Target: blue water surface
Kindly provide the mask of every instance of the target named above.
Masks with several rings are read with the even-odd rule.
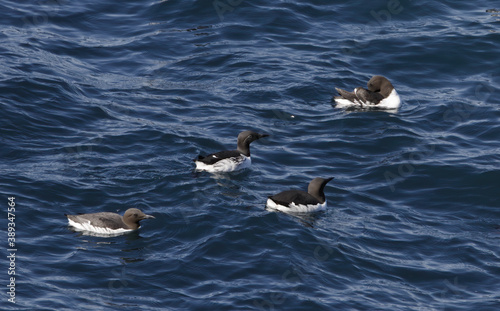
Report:
[[[184,0],[158,1],[0,1],[0,147],[1,264],[1,310],[500,310],[500,53],[500,9],[498,1],[413,1],[409,0],[339,1]],[[331,101],[337,87],[349,90],[364,85],[376,73],[390,78],[404,102],[398,111],[354,111],[335,108]],[[64,213],[123,212],[133,206],[157,218],[143,221],[139,232],[110,238],[95,237],[71,231]],[[193,157],[235,147],[237,133],[250,129],[271,135],[252,144],[252,169],[220,176],[194,172]],[[295,216],[265,211],[267,196],[291,188],[305,189],[314,177],[336,177],[325,188],[329,209],[319,214]],[[16,271],[15,304],[9,301],[8,198],[15,197]]]

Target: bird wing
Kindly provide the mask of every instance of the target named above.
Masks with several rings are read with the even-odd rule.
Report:
[[[366,104],[375,104],[375,105],[379,103],[384,99],[383,95],[378,92],[373,92],[360,87],[356,89],[356,93],[355,96],[361,101]]]
[[[118,229],[124,227],[128,227],[123,223],[121,215],[113,213],[104,212],[100,213],[90,214],[75,215],[78,220],[90,221],[91,225],[97,227],[114,229]]]
[[[353,92],[349,92],[339,88],[336,88],[336,89],[340,96],[333,97],[336,99],[345,99],[350,101],[354,103],[357,98],[355,93]]]
[[[229,150],[227,151],[222,151],[211,154],[204,157],[203,156],[199,156],[195,161],[199,161],[203,163],[208,165],[212,165],[223,159],[234,157],[238,157],[242,154],[239,151],[235,150]]]
[[[285,206],[289,206],[292,202],[296,204],[311,205],[319,204],[320,202],[310,194],[304,191],[296,190],[288,190],[269,197],[272,200],[277,204]]]

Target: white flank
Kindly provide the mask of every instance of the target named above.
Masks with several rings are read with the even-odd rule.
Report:
[[[327,207],[327,203],[326,201],[322,204],[317,204],[313,205],[311,204],[307,205],[291,203],[289,206],[285,206],[278,204],[269,198],[267,201],[266,206],[267,207],[271,209],[281,211],[287,213],[308,213],[323,210]]]
[[[221,160],[212,165],[208,165],[200,161],[195,161],[196,166],[196,170],[206,171],[208,172],[215,173],[230,172],[247,168],[251,167],[251,157],[247,157],[242,155],[238,157],[229,158]]]
[[[336,107],[339,108],[357,107],[361,107],[358,103],[354,103],[346,99],[342,98],[338,99],[335,99],[336,105],[337,103]]]
[[[390,110],[399,108],[401,101],[397,92],[394,88],[389,96],[377,104],[369,103],[365,103],[363,104],[356,99],[354,103],[346,99],[340,98],[342,99],[335,99],[337,109],[338,108],[346,108],[350,107],[365,108],[372,108],[385,109]],[[353,91],[356,93],[356,90]]]
[[[106,235],[113,235],[120,234],[133,231],[132,229],[122,229],[124,228],[117,229],[113,229],[101,227],[98,227],[91,225],[90,220],[85,223],[79,223],[75,222],[70,219],[68,219],[69,225],[70,225],[79,231],[85,231]]]

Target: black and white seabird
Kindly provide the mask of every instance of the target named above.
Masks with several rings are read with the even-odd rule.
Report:
[[[313,212],[325,209],[327,205],[326,199],[324,193],[324,188],[328,182],[334,178],[329,178],[325,179],[321,178],[314,178],[309,184],[307,192],[299,190],[288,190],[269,197],[266,204],[267,208],[280,211],[287,213],[304,213]]]
[[[108,212],[103,212],[86,214],[70,215],[64,214],[68,219],[69,225],[80,231],[86,231],[99,234],[111,234],[111,235],[124,233],[136,230],[140,227],[139,221],[146,219],[154,219],[154,216],[144,214],[142,211],[136,208],[131,208],[126,210],[122,218],[119,214]]]
[[[200,156],[197,159],[193,160],[196,164],[196,169],[198,170],[212,172],[230,172],[250,167],[251,163],[250,150],[250,143],[263,137],[270,136],[266,134],[261,134],[251,131],[244,131],[239,134],[237,140],[237,150],[232,150],[222,151],[205,156],[206,157]]]
[[[335,96],[334,99],[337,104],[337,107],[351,107],[368,108],[391,109],[397,109],[400,105],[401,101],[399,96],[392,84],[388,79],[380,75],[376,75],[371,78],[367,84],[368,90],[361,87],[354,88],[354,92],[349,92],[339,88],[335,88],[341,96]]]

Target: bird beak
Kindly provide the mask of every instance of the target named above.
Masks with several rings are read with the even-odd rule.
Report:
[[[267,137],[271,136],[268,134],[259,134],[259,138]]]
[[[145,215],[143,219],[155,219],[155,217],[151,215]]]

